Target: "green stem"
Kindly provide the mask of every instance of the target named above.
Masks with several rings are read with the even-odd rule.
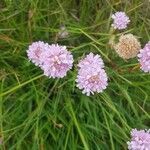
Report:
[[[31,79],[16,86],[8,90],[3,93],[0,94],[0,97],[4,96],[22,87],[33,81],[38,79],[42,77],[43,76],[45,75],[42,74],[40,75],[39,75]]]
[[[80,136],[82,142],[84,146],[85,150],[89,150],[88,146],[84,137],[81,130],[76,117],[74,112],[72,106],[71,102],[69,101],[70,106],[70,110],[72,114],[72,117],[78,132]]]

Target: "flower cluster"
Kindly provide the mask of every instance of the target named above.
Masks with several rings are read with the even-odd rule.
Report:
[[[141,45],[138,39],[132,34],[124,34],[119,37],[119,42],[117,43],[115,43],[115,35],[112,35],[109,41],[110,46],[111,46],[121,58],[126,59],[134,58],[134,57],[138,56],[138,60],[140,64],[141,67],[139,68],[145,72],[146,72],[150,73],[150,42],[147,43],[143,49],[141,49]],[[114,29],[118,29],[119,30],[127,28],[128,23],[129,25],[130,20],[128,16],[127,16],[125,12],[117,12],[112,15],[112,17],[113,21],[112,26]]]
[[[126,12],[116,12],[116,13],[112,15],[113,22],[112,26],[114,29],[118,29],[121,30],[127,28],[127,24],[128,25],[130,21],[129,18],[125,13]]]
[[[119,42],[115,45],[114,46],[115,51],[117,52],[119,56],[125,59],[128,59],[136,57],[138,53],[141,48],[140,42],[138,40],[133,34],[124,34],[126,35],[121,35],[120,39],[119,37]]]
[[[63,78],[72,67],[73,65],[73,57],[71,53],[66,49],[66,46],[61,46],[57,44],[54,44],[50,45],[46,43],[39,41],[40,42],[35,42],[30,45],[28,50],[27,51],[28,58],[37,66],[38,66],[44,71],[44,75],[45,75],[51,78]],[[91,52],[85,59],[81,60],[78,66],[80,68],[78,74],[76,82],[79,89],[83,89],[83,93],[87,94],[89,97],[90,93],[94,94],[94,91],[98,93],[103,91],[106,87],[108,83],[107,82],[107,77],[106,73],[104,69],[104,65],[103,61],[100,57],[99,55],[95,55]]]
[[[73,57],[71,53],[66,49],[66,46],[59,46],[58,44],[54,44],[50,45],[46,43],[39,41],[40,42],[35,42],[30,45],[28,51],[27,49],[27,53],[29,60],[30,60],[37,66],[38,66],[43,70],[45,75],[49,77],[56,78],[61,78],[65,76],[66,76],[67,72],[68,71],[72,68],[73,64]]]
[[[139,61],[141,65],[141,69],[145,72],[149,72],[150,74],[150,40],[145,46],[143,49],[141,49],[139,54],[138,55]]]
[[[83,60],[80,61],[78,65],[79,69],[77,79],[76,78],[77,86],[78,88],[83,90],[82,93],[86,94],[88,97],[90,94],[94,94],[94,92],[100,93],[101,92],[105,89],[106,89],[107,85],[108,85],[107,81],[108,79],[106,73],[104,69],[104,65],[103,61],[100,57],[99,55],[95,55],[92,53],[88,54]]]
[[[128,146],[128,149],[131,150],[150,150],[150,130],[142,130],[132,129],[131,134],[132,138],[131,136],[131,141],[126,143],[129,145]]]
[[[39,41],[37,42],[33,42],[30,46],[29,44],[29,49],[27,50],[27,54],[30,61],[31,61],[37,66],[41,66],[42,64],[41,60],[41,56],[45,50],[46,51],[49,47],[49,44],[47,43],[42,42],[44,41]]]
[[[41,60],[43,63],[42,67],[41,67],[44,71],[44,75],[48,76],[49,77],[56,78],[54,77],[60,78],[64,78],[62,77],[66,76],[67,71],[68,71],[72,68],[73,64],[73,57],[69,51],[67,51],[66,46],[60,46],[57,44],[53,44],[49,46],[49,49],[44,52],[43,53],[41,57]]]

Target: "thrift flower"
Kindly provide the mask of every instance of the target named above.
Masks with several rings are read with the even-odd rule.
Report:
[[[131,134],[131,141],[126,143],[128,144],[128,149],[131,150],[150,150],[150,130],[142,130],[132,129]]]
[[[112,26],[114,29],[118,29],[119,30],[127,28],[127,24],[128,25],[130,21],[129,18],[125,13],[126,12],[116,12],[116,13],[112,15],[113,22]]]
[[[141,69],[145,72],[149,72],[150,74],[150,40],[145,46],[143,49],[141,49],[139,54],[138,55],[139,61],[141,65]]]
[[[47,50],[49,46],[48,43],[45,43],[41,41],[37,41],[39,42],[34,42],[30,45],[28,51],[27,49],[27,53],[29,60],[33,62],[36,66],[40,66],[42,63],[40,59],[43,52]]]
[[[114,47],[115,51],[117,52],[119,56],[125,59],[128,59],[136,57],[138,53],[141,48],[141,45],[137,38],[132,34],[124,34],[126,35],[122,35],[119,39],[119,41]]]
[[[88,97],[90,94],[94,94],[95,92],[99,93],[103,91],[107,87],[108,83],[107,82],[108,80],[107,75],[104,69],[104,65],[103,61],[99,55],[95,55],[92,53],[90,53],[83,59],[79,62],[78,66],[79,68],[77,77],[76,81],[77,83],[77,87],[82,90],[82,93],[87,95]]]
[[[43,63],[41,67],[44,71],[44,74],[49,77],[56,78],[56,77],[59,78],[64,78],[62,77],[66,76],[67,72],[68,71],[72,68],[73,64],[73,58],[72,54],[68,51],[67,52],[66,46],[60,46],[57,44],[54,44],[50,45],[48,49],[42,53],[41,60]]]

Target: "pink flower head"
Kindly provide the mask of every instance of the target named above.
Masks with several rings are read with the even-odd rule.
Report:
[[[44,74],[49,77],[56,78],[56,77],[59,78],[64,78],[62,77],[66,76],[67,72],[68,71],[72,68],[73,64],[73,58],[72,54],[68,51],[67,52],[66,46],[60,46],[58,44],[54,44],[50,45],[48,49],[42,53],[41,59],[42,63],[43,63],[41,67],[44,71]]]
[[[143,49],[141,49],[139,54],[138,55],[139,61],[141,65],[141,69],[145,72],[149,72],[150,74],[150,40],[145,46]]]
[[[94,94],[94,92],[100,93],[101,92],[105,89],[106,89],[107,85],[108,85],[107,80],[108,80],[107,75],[104,69],[104,65],[103,61],[99,55],[95,55],[92,53],[90,53],[83,59],[79,62],[78,66],[79,68],[77,77],[76,82],[77,82],[77,86],[78,88],[83,90],[82,93],[87,95],[88,97],[90,94]]]
[[[45,43],[41,41],[37,41],[39,42],[34,42],[30,45],[28,51],[27,49],[27,53],[29,60],[31,60],[36,66],[40,66],[42,62],[41,61],[40,59],[43,52],[47,50],[49,46],[48,43]]]
[[[128,25],[130,21],[129,18],[125,13],[126,12],[116,12],[116,13],[112,15],[113,23],[112,25],[114,29],[118,29],[121,30],[127,28],[127,24]]]
[[[150,150],[150,130],[142,130],[132,129],[131,134],[132,138],[131,136],[131,141],[126,143],[129,145],[128,146],[128,149],[131,150]]]

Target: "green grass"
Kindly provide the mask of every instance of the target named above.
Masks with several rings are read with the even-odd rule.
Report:
[[[119,0],[1,0],[0,3],[0,93],[0,136],[3,141],[0,146],[2,150],[84,150],[123,150],[127,149],[126,141],[130,140],[130,129],[135,128],[142,129],[150,127],[150,75],[142,72],[137,67],[138,63],[136,59],[125,61],[117,56],[115,52],[107,45],[110,37],[111,14],[118,10],[126,11],[131,20],[129,27],[125,32],[129,32],[138,36],[143,46],[150,38],[150,17],[149,13],[150,9],[150,2],[147,0],[134,0],[130,1],[126,0],[123,1]],[[76,65],[68,74],[65,78],[56,80],[45,77],[40,69],[28,61],[26,54],[26,50],[31,41],[42,40],[51,43],[56,43],[67,45],[68,49],[73,53],[76,64],[82,56],[91,51],[101,55],[105,63],[107,73],[109,76],[109,86],[103,93],[88,97],[82,94],[75,86],[75,79],[77,74]],[[69,33],[69,37],[65,39],[58,39],[57,36],[61,24],[65,25]]]

